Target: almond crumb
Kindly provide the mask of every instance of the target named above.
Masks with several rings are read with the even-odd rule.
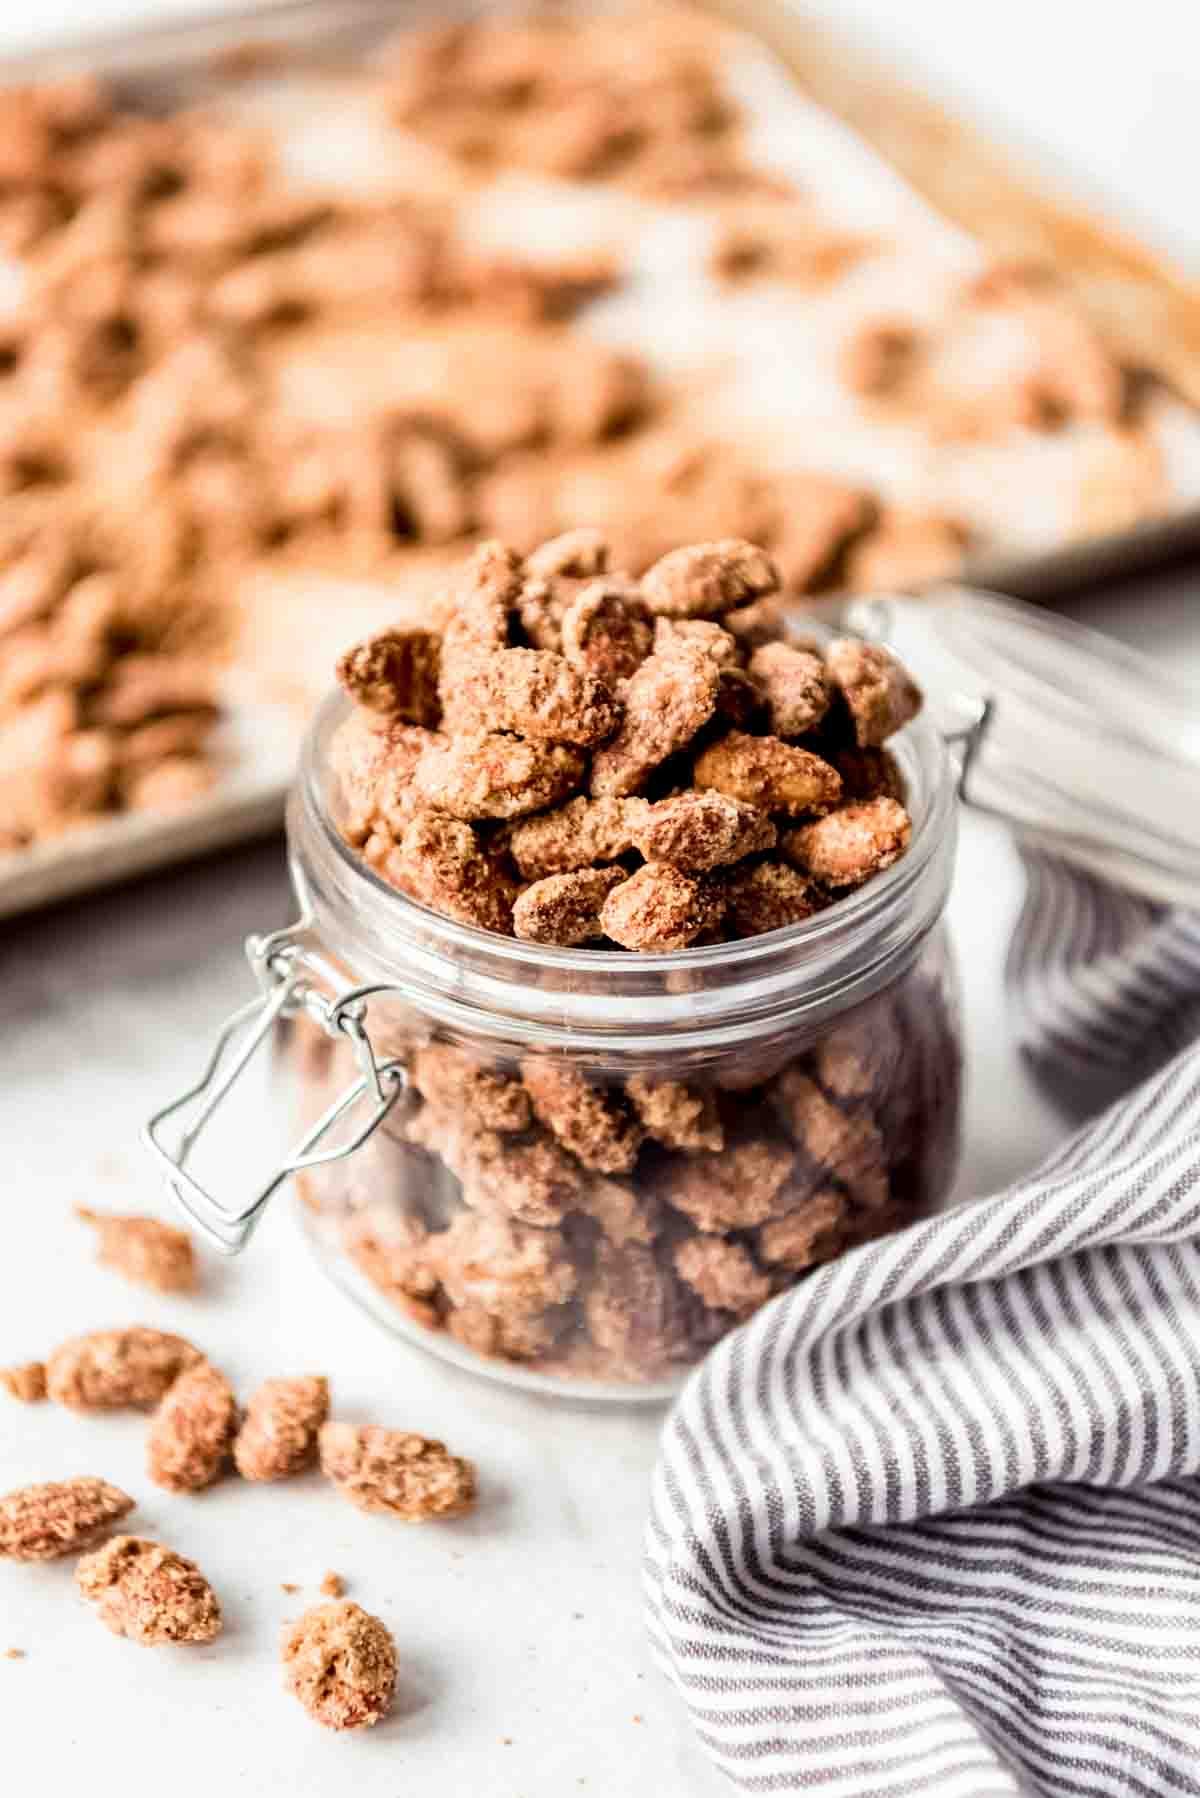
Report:
[[[320,1584],[319,1590],[327,1597],[337,1599],[344,1595],[345,1585],[341,1576],[331,1571],[325,1574]]]
[[[37,1403],[46,1399],[46,1367],[42,1362],[34,1361],[0,1369],[0,1383],[12,1398],[24,1403]]]

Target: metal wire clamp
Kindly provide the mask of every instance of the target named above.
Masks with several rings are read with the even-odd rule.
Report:
[[[367,999],[396,989],[379,984],[325,991],[303,944],[309,921],[303,917],[297,924],[263,937],[248,937],[245,951],[263,992],[227,1018],[200,1078],[187,1090],[154,1113],[141,1131],[142,1140],[164,1170],[172,1196],[195,1227],[222,1253],[233,1256],[244,1248],[270,1198],[287,1178],[306,1169],[333,1163],[357,1151],[383,1122],[406,1089],[407,1075],[401,1060],[378,1060],[366,1027]],[[250,1197],[237,1205],[226,1205],[187,1171],[186,1164],[196,1142],[261,1047],[271,1039],[278,1021],[304,1012],[330,1037],[351,1042],[360,1074],[309,1129]],[[350,1135],[321,1150],[318,1145],[365,1100],[370,1105],[366,1117]],[[173,1142],[167,1140],[170,1124],[181,1119],[181,1127]]]

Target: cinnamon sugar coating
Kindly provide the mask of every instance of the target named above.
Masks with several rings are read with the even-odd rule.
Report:
[[[426,1105],[407,1128],[410,1141],[438,1155],[461,1183],[464,1201],[473,1208],[540,1226],[558,1223],[571,1206],[584,1181],[580,1167],[545,1130],[533,1129],[516,1138],[483,1128],[470,1115]]]
[[[643,1136],[636,1115],[629,1110],[622,1096],[602,1091],[569,1066],[551,1057],[535,1057],[524,1062],[521,1073],[538,1118],[585,1167],[604,1174],[628,1173],[634,1166]]]
[[[825,655],[829,676],[839,690],[851,715],[858,747],[877,747],[916,716],[921,706],[922,694],[897,659],[884,647],[854,639],[838,639],[830,644]]]
[[[409,1071],[413,1086],[431,1105],[446,1110],[463,1108],[483,1129],[518,1132],[528,1127],[532,1114],[529,1095],[519,1080],[498,1073],[466,1052],[444,1043],[430,1043],[413,1049]]]
[[[333,1422],[323,1425],[319,1438],[320,1469],[342,1495],[362,1511],[390,1515],[405,1521],[421,1521],[465,1515],[475,1505],[476,1473],[472,1462],[450,1454],[442,1443],[411,1432]]]
[[[413,776],[413,790],[426,805],[466,822],[511,818],[542,810],[563,800],[578,787],[586,766],[582,753],[563,744],[532,741],[496,732],[483,731],[456,736],[448,745],[428,748],[417,764]]]
[[[713,1095],[706,1089],[671,1080],[657,1080],[644,1076],[631,1076],[626,1082],[626,1093],[637,1111],[647,1135],[668,1148],[686,1151],[718,1151],[724,1147],[724,1130]]]
[[[53,1352],[46,1360],[46,1390],[51,1401],[76,1410],[136,1408],[153,1409],[182,1372],[202,1361],[199,1351],[181,1337],[138,1326],[125,1329],[98,1331],[70,1339]]]
[[[771,859],[738,867],[731,871],[726,887],[729,914],[737,936],[753,936],[801,922],[819,908],[819,898],[811,882],[795,868],[784,862]]]
[[[82,1559],[76,1568],[76,1582],[83,1598],[94,1606],[99,1620],[113,1633],[144,1645],[201,1643],[213,1640],[223,1627],[220,1605],[208,1581],[194,1563],[153,1541],[121,1535]]]
[[[617,734],[593,757],[591,791],[594,797],[626,796],[637,792],[664,761],[689,745],[716,710],[720,689],[719,670],[702,650],[684,640],[648,657],[625,685],[622,696],[624,711]]]
[[[612,890],[600,911],[604,934],[626,949],[654,953],[685,948],[718,925],[726,907],[723,889],[665,863],[649,862]]]
[[[564,533],[545,542],[525,558],[525,567],[529,575],[539,579],[546,579],[561,575],[578,578],[587,578],[603,574],[608,568],[610,551],[607,541],[601,532],[592,528],[582,527]]]
[[[614,861],[633,849],[635,832],[648,814],[648,802],[638,797],[589,798],[583,795],[545,815],[521,821],[509,834],[509,851],[524,878],[536,881],[547,875],[591,869],[595,864]]]
[[[911,837],[911,821],[905,808],[892,798],[880,797],[839,806],[824,817],[785,833],[782,849],[789,862],[815,880],[833,888],[854,887],[892,865],[907,850]]]
[[[385,856],[384,871],[395,884],[426,905],[461,922],[509,935],[515,889],[484,851],[469,825],[433,811],[421,812],[411,819],[399,844]]]
[[[37,1403],[47,1399],[46,1370],[44,1363],[37,1360],[0,1369],[0,1384],[12,1398],[24,1403]]]
[[[645,573],[642,584],[646,601],[653,613],[678,618],[714,618],[778,590],[780,584],[778,572],[768,555],[758,547],[738,539],[727,539],[712,543],[692,545],[668,552]]]
[[[792,1068],[780,1075],[773,1088],[772,1102],[793,1140],[802,1147],[811,1161],[835,1174],[850,1196],[867,1208],[881,1208],[890,1196],[885,1145],[878,1127],[869,1117],[843,1112],[801,1068]]]
[[[225,1377],[205,1361],[181,1374],[164,1396],[151,1423],[146,1445],[146,1469],[153,1482],[173,1492],[195,1492],[213,1483],[228,1466],[240,1417],[233,1391]]]
[[[0,1498],[0,1558],[29,1562],[45,1561],[75,1553],[93,1544],[134,1508],[135,1500],[103,1479],[81,1477],[58,1482],[43,1483],[18,1489]]]
[[[713,1155],[677,1156],[663,1169],[657,1192],[669,1205],[687,1215],[701,1231],[716,1233],[732,1229],[745,1229],[764,1222],[778,1207],[795,1163],[795,1152],[791,1145],[777,1136],[748,1136]]]
[[[765,696],[770,731],[783,739],[802,736],[818,727],[828,711],[832,700],[832,685],[821,657],[816,653],[781,642],[763,644],[752,653],[748,665],[748,672]]]
[[[280,1480],[302,1471],[316,1462],[318,1431],[329,1415],[328,1380],[318,1375],[265,1380],[253,1393],[234,1443],[234,1459],[238,1472],[246,1479],[257,1482]]]
[[[601,913],[608,895],[626,879],[625,870],[618,868],[588,868],[567,873],[547,876],[526,888],[515,902],[513,910],[513,930],[516,937],[532,942],[578,947],[604,935]]]
[[[281,1649],[287,1691],[296,1697],[316,1722],[337,1732],[376,1725],[386,1713],[393,1699],[397,1673],[397,1660],[393,1640],[384,1623],[351,1601],[342,1600],[310,1608],[284,1631]]]
[[[797,1205],[760,1227],[757,1236],[759,1253],[765,1261],[794,1273],[802,1272],[837,1251],[846,1223],[848,1206],[846,1196],[825,1186]]]
[[[510,1220],[464,1211],[455,1216],[448,1229],[436,1237],[435,1252],[437,1269],[447,1295],[457,1307],[473,1306],[501,1320],[530,1319],[566,1302],[576,1290],[579,1276],[561,1235],[553,1230],[532,1228]]]
[[[357,704],[405,723],[435,727],[440,717],[439,685],[441,640],[437,634],[426,630],[398,627],[378,632],[345,653],[338,662],[336,672],[339,683]]]
[[[654,642],[654,629],[648,609],[635,582],[599,577],[586,582],[563,614],[561,626],[562,653],[568,661],[616,690],[619,682],[631,676],[650,653]]]
[[[197,1283],[195,1255],[192,1240],[186,1231],[152,1218],[135,1215],[101,1214],[77,1205],[75,1215],[96,1230],[98,1239],[97,1256],[99,1263],[135,1283],[145,1285],[164,1293],[193,1291]]]
[[[709,1307],[729,1311],[740,1317],[747,1316],[765,1302],[771,1292],[770,1277],[757,1268],[751,1255],[743,1245],[720,1237],[697,1234],[677,1244],[673,1257],[675,1270],[683,1281],[695,1290]]]
[[[694,774],[698,786],[713,789],[764,811],[798,815],[828,808],[840,797],[841,783],[835,769],[814,753],[771,736],[758,737],[732,730],[705,749],[695,762]]]
[[[688,872],[702,872],[772,847],[776,840],[776,827],[764,812],[718,792],[697,790],[676,795],[652,806],[635,834],[634,844],[649,862],[663,862]]]
[[[553,652],[518,648],[507,648],[460,657],[443,675],[441,693],[446,729],[476,729],[479,719],[486,719],[493,729],[553,743],[590,747],[611,735],[619,722],[620,709],[606,685]]]

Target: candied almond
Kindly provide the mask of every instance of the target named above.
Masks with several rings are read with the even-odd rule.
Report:
[[[362,835],[373,822],[382,821],[394,835],[402,835],[418,803],[412,786],[415,770],[425,753],[445,740],[425,728],[385,719],[362,708],[356,708],[335,731],[330,748],[331,766],[339,781],[345,814],[344,828],[349,836]]]
[[[242,1477],[252,1481],[272,1481],[292,1476],[316,1462],[318,1431],[329,1415],[328,1381],[322,1376],[299,1376],[265,1380],[252,1395],[233,1447],[235,1464]]]
[[[386,1714],[394,1694],[397,1671],[395,1647],[390,1633],[380,1620],[351,1601],[341,1600],[310,1608],[283,1632],[282,1649],[286,1688],[319,1724],[339,1732],[373,1725]]]
[[[840,748],[831,752],[830,759],[841,777],[844,798],[848,800],[867,800],[884,796],[904,805],[907,795],[906,784],[900,766],[890,751],[882,748]]]
[[[604,936],[601,912],[608,895],[627,878],[625,869],[608,867],[583,869],[544,877],[528,886],[516,900],[513,910],[513,932],[516,937],[533,942],[567,947],[578,946]]]
[[[832,699],[832,688],[820,655],[780,641],[759,646],[751,656],[747,670],[765,697],[771,733],[783,739],[799,737],[815,729],[826,715]]]
[[[648,813],[648,801],[635,797],[590,798],[581,795],[543,816],[526,819],[514,827],[509,836],[509,851],[525,879],[538,881],[544,876],[592,869],[596,863],[613,862],[633,848],[635,832]]]
[[[603,574],[608,567],[609,545],[601,532],[588,527],[581,527],[563,533],[543,543],[526,557],[525,566],[530,576],[545,579],[561,575],[570,577],[585,578]]]
[[[732,538],[677,548],[658,560],[643,577],[642,590],[647,603],[653,613],[682,618],[716,617],[777,591],[780,583],[777,570],[765,551],[743,540]]]
[[[516,1140],[482,1128],[476,1119],[426,1105],[408,1125],[409,1140],[439,1156],[461,1184],[463,1200],[472,1208],[499,1213],[529,1224],[543,1226],[558,1223],[574,1201],[583,1182],[582,1171],[547,1131],[536,1130]]]
[[[644,1378],[648,1372],[664,1371],[674,1362],[695,1357],[696,1343],[682,1286],[653,1250],[633,1242],[620,1246],[602,1239],[582,1301],[591,1342],[613,1363]]]
[[[454,1217],[448,1229],[434,1239],[438,1270],[446,1294],[457,1308],[475,1305],[502,1319],[530,1318],[568,1301],[576,1289],[577,1272],[560,1235],[552,1230],[532,1228],[501,1217],[462,1212]]]
[[[223,1625],[219,1603],[210,1585],[196,1564],[158,1543],[126,1535],[116,1537],[80,1560],[76,1569],[76,1581],[82,1596],[95,1606],[99,1620],[115,1634],[146,1645],[210,1642]]]
[[[610,736],[619,722],[620,709],[606,685],[553,652],[508,647],[460,659],[443,679],[441,694],[447,727],[477,728],[479,718],[486,719],[493,729],[545,741],[588,747]]]
[[[633,843],[648,861],[668,863],[687,872],[702,872],[723,864],[736,862],[747,855],[774,846],[777,829],[765,812],[715,791],[691,790],[653,804],[636,833]]]
[[[757,1268],[752,1257],[744,1246],[721,1237],[698,1233],[676,1244],[673,1257],[676,1273],[712,1308],[732,1311],[739,1316],[746,1316],[763,1304],[771,1293],[770,1277]]]
[[[760,810],[796,815],[828,808],[840,798],[841,780],[830,764],[817,755],[772,736],[755,736],[732,730],[707,747],[696,760],[694,771],[697,786],[714,789]]]
[[[383,870],[387,878],[418,901],[456,920],[507,935],[510,931],[514,890],[488,856],[468,824],[433,812],[422,812],[411,819],[398,846],[387,856]]]
[[[64,1556],[89,1547],[134,1508],[134,1499],[102,1479],[83,1477],[34,1485],[14,1490],[0,1498],[0,1557],[22,1561],[43,1561]]]
[[[24,1403],[36,1403],[45,1400],[47,1396],[45,1364],[39,1361],[33,1361],[0,1369],[0,1384],[12,1398]]]
[[[443,1443],[411,1432],[333,1422],[324,1424],[319,1436],[320,1469],[346,1499],[365,1512],[387,1514],[408,1522],[462,1516],[473,1508],[476,1494],[476,1471],[471,1461],[450,1454]]]
[[[528,1093],[518,1079],[499,1074],[462,1050],[445,1043],[429,1043],[413,1050],[409,1072],[414,1087],[430,1104],[447,1109],[464,1109],[485,1130],[520,1131],[527,1127],[532,1116]]]
[[[237,1403],[227,1379],[205,1361],[179,1375],[162,1400],[152,1420],[147,1438],[146,1459],[149,1478],[166,1489],[177,1492],[197,1491],[213,1483],[227,1467],[239,1422]]]
[[[642,1138],[641,1127],[620,1096],[610,1094],[591,1084],[580,1072],[549,1056],[528,1058],[522,1065],[522,1076],[538,1118],[584,1166],[601,1173],[626,1173],[634,1167]]]
[[[775,860],[766,861],[733,869],[726,888],[730,916],[736,935],[745,937],[757,935],[803,921],[818,908],[818,897],[810,882],[795,868]]]
[[[877,1125],[867,1116],[843,1112],[805,1072],[791,1067],[777,1078],[771,1096],[775,1109],[795,1142],[802,1146],[810,1160],[833,1174],[857,1202],[873,1210],[884,1206],[890,1196],[885,1143]]]
[[[131,1280],[165,1293],[194,1291],[196,1284],[196,1265],[192,1240],[186,1231],[149,1217],[98,1213],[78,1205],[74,1214],[97,1231],[99,1263]]]
[[[917,715],[923,700],[919,689],[892,653],[882,646],[851,638],[832,641],[826,652],[826,664],[830,678],[841,692],[853,722],[858,747],[877,747]]]
[[[456,657],[503,648],[508,642],[508,617],[521,592],[521,560],[501,542],[490,540],[479,545],[455,579],[451,591],[452,611],[442,638],[442,684],[446,681],[449,666]]]
[[[181,1337],[138,1326],[123,1329],[98,1331],[67,1340],[46,1359],[46,1390],[51,1401],[76,1410],[133,1408],[153,1409],[182,1372],[202,1361],[199,1351]]]
[[[639,1192],[631,1182],[603,1177],[587,1183],[580,1201],[580,1209],[599,1226],[608,1240],[618,1247],[632,1242],[648,1245],[655,1239],[661,1224],[661,1208],[652,1194]]]
[[[689,1217],[700,1230],[713,1233],[748,1228],[764,1222],[775,1211],[795,1165],[795,1149],[785,1141],[768,1135],[743,1139],[712,1155],[675,1156],[662,1170],[658,1192],[666,1202]]]
[[[782,849],[789,862],[814,879],[830,887],[856,886],[895,863],[907,848],[911,838],[911,821],[905,808],[893,799],[882,797],[838,806],[824,817],[785,833]]]
[[[626,1091],[640,1117],[647,1134],[663,1145],[671,1149],[718,1151],[724,1147],[724,1131],[714,1097],[706,1090],[675,1081],[658,1081],[646,1076],[631,1076],[626,1082]]]
[[[628,796],[642,786],[653,771],[674,754],[686,747],[714,714],[720,693],[720,670],[700,648],[685,642],[647,657],[623,688],[624,712],[617,734],[594,755],[590,790],[595,797]]]
[[[566,798],[579,784],[586,766],[584,754],[563,744],[533,741],[498,732],[482,731],[457,736],[445,746],[431,747],[420,759],[413,774],[413,790],[426,803],[465,822],[490,819],[507,819],[542,810]]]
[[[651,652],[655,635],[650,615],[634,583],[601,577],[586,582],[564,613],[561,626],[562,653],[569,662],[604,681],[610,687],[631,676]]]
[[[654,952],[683,949],[717,925],[725,909],[724,894],[717,888],[666,863],[649,862],[611,891],[602,908],[601,918],[604,934],[627,949]]]
[[[782,1213],[765,1224],[758,1230],[758,1246],[763,1259],[793,1272],[801,1272],[828,1256],[837,1247],[845,1220],[847,1201],[844,1195],[829,1187],[818,1190],[800,1204]]]
[[[743,652],[736,637],[721,624],[705,619],[679,619],[660,615],[655,618],[654,633],[654,648],[656,653],[667,653],[681,644],[689,644],[700,649],[720,668],[735,668],[741,665]]]
[[[440,669],[441,639],[436,633],[416,628],[394,627],[378,632],[344,653],[337,665],[337,680],[355,702],[381,714],[412,724],[429,727],[437,724],[440,714],[438,687]]]

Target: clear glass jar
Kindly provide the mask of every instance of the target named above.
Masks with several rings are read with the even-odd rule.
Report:
[[[541,947],[455,923],[418,905],[378,878],[343,841],[327,748],[349,702],[332,695],[313,722],[288,815],[292,873],[306,921],[298,938],[309,976],[328,991],[369,989],[362,1015],[376,1062],[401,1066],[403,1091],[356,1148],[298,1173],[305,1225],[331,1273],[391,1329],[452,1359],[512,1381],[583,1396],[658,1397],[728,1329],[823,1260],[940,1204],[952,1181],[958,1141],[960,1050],[956,987],[942,922],[954,853],[956,772],[934,724],[920,718],[890,744],[905,771],[914,826],[910,851],[888,871],[806,922],[761,936],[661,955]],[[355,1072],[351,1045],[301,1011],[288,1026],[282,1054],[308,1128],[337,1106]]]

